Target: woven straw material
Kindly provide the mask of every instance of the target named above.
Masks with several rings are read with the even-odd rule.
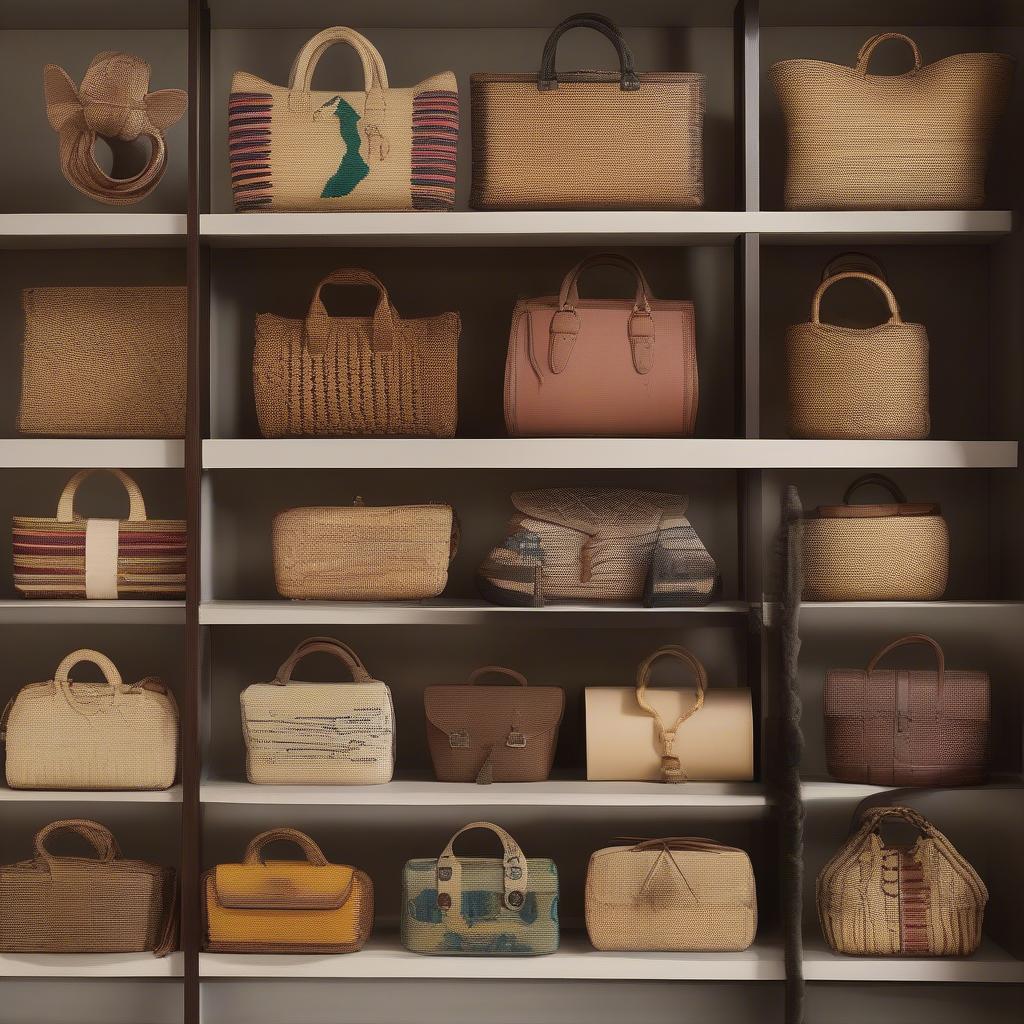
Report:
[[[181,437],[184,433],[186,395],[185,374],[186,320],[184,287],[46,287],[25,289],[22,294],[25,323],[22,378],[17,428],[23,434],[74,436],[130,437]]]
[[[336,271],[319,283],[306,319],[291,319],[263,313],[256,318],[253,369],[254,395],[261,433],[266,437],[303,436],[454,436],[457,420],[457,352],[461,326],[459,313],[451,312],[428,318],[402,320],[391,306],[384,285],[370,272],[355,268]],[[327,317],[320,302],[320,291],[327,284],[368,284],[379,289],[381,308],[372,316]],[[309,344],[312,331],[316,331],[316,345]]]
[[[596,851],[590,858],[585,885],[585,917],[590,942],[599,950],[709,952],[746,950],[753,941],[757,926],[757,907],[754,877],[750,860],[746,852],[705,840],[666,840],[659,846],[656,840],[633,847],[610,847]]]
[[[174,697],[159,679],[147,678],[133,685],[125,686],[113,662],[97,651],[77,650],[64,659],[52,680],[23,686],[11,704],[6,723],[6,782],[13,789],[87,790],[164,790],[173,784],[177,767],[179,714]],[[85,660],[99,665],[107,681],[100,684],[71,681],[70,668]]]
[[[981,940],[983,918],[988,892],[979,875],[936,827],[912,810],[902,807],[878,807],[867,810],[859,829],[823,869],[817,880],[817,909],[824,936],[833,950],[840,953],[869,956],[966,956],[976,952]],[[886,817],[901,817],[922,832],[911,848],[886,847],[877,830]]]
[[[1005,108],[1012,78],[1012,59],[1003,54],[963,53],[923,66],[914,42],[895,32],[869,38],[854,68],[813,60],[787,60],[772,66],[769,76],[777,92],[786,124],[787,144],[785,207],[793,209],[970,209],[984,205],[985,177],[992,134]],[[913,49],[916,69],[901,75],[868,75],[868,63],[877,44],[890,39],[901,39]]]
[[[448,505],[412,505],[389,507],[310,507],[290,509],[277,515],[273,523],[273,555],[276,586],[282,597],[297,599],[344,600],[418,600],[438,596],[446,586],[448,566],[453,553],[453,511]]]
[[[174,924],[174,870],[122,857],[110,831],[96,822],[74,819],[49,824],[36,834],[35,858],[0,867],[0,952],[31,953],[110,953],[159,951]],[[51,833],[68,830],[80,834],[95,848],[100,858],[54,856],[45,849],[45,840]]]

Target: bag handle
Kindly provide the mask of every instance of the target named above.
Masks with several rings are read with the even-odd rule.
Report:
[[[848,486],[843,496],[843,505],[853,504],[851,500],[856,491],[866,486],[877,486],[886,490],[897,504],[907,504],[906,496],[899,486],[889,477],[879,473],[868,473],[857,478]]]
[[[73,667],[84,662],[91,662],[99,668],[114,695],[125,693],[127,689],[124,685],[123,680],[114,662],[107,656],[95,650],[89,649],[78,649],[65,657],[59,664],[54,677],[55,682],[67,691],[70,691],[70,672]]]
[[[474,685],[480,677],[486,674],[500,674],[512,679],[519,685],[524,687],[528,686],[528,682],[525,676],[518,672],[504,667],[493,665],[487,665],[479,668],[472,672],[467,681],[467,685]]]
[[[100,823],[87,819],[62,819],[50,823],[42,828],[36,833],[34,841],[36,859],[44,862],[51,868],[54,861],[73,858],[55,856],[46,847],[46,842],[55,833],[69,831],[81,836],[94,848],[99,863],[109,863],[122,855],[117,842],[110,830]]]
[[[855,68],[856,73],[861,77],[866,77],[871,58],[875,50],[881,43],[892,40],[897,40],[906,44],[912,51],[914,62],[914,67],[912,71],[904,74],[912,74],[920,70],[922,66],[922,60],[920,51],[915,41],[905,34],[896,32],[884,32],[872,36],[863,44],[858,53]]]
[[[675,753],[675,744],[679,728],[703,707],[707,682],[706,670],[694,654],[684,647],[676,645],[666,645],[655,651],[640,664],[637,674],[636,695],[637,704],[654,719],[658,743],[661,749],[661,763],[662,781],[675,783],[688,781],[680,760]],[[663,720],[657,710],[647,701],[645,696],[653,664],[662,657],[672,657],[690,666],[695,674],[697,687],[694,704],[689,710],[680,715],[670,729],[666,729]]]
[[[293,828],[283,827],[265,831],[252,839],[246,848],[243,863],[247,865],[264,865],[263,852],[265,847],[273,842],[284,841],[291,842],[300,847],[305,855],[307,861],[314,866],[320,867],[327,866],[328,862],[317,843],[304,833]]]
[[[861,817],[859,833],[864,836],[872,832],[876,833],[884,821],[890,819],[900,819],[906,822],[923,834],[929,836],[935,835],[938,831],[932,823],[918,812],[908,807],[900,805],[871,807],[864,811]]]
[[[844,280],[864,280],[874,285],[883,295],[886,300],[890,313],[889,324],[899,324],[903,322],[895,295],[886,282],[880,277],[871,273],[850,270],[836,273],[824,279],[819,285],[812,299],[811,318],[813,324],[820,325],[820,305],[825,292],[835,284]]]
[[[567,273],[562,283],[558,299],[558,308],[552,318],[549,330],[549,369],[555,375],[562,373],[567,367],[581,330],[580,318],[575,307],[579,300],[578,280],[583,271],[597,265],[607,265],[625,268],[634,275],[636,286],[633,309],[628,319],[626,332],[631,349],[634,371],[642,376],[652,371],[654,358],[655,325],[650,305],[651,290],[644,273],[635,261],[619,253],[603,252],[583,259]]]
[[[364,684],[372,682],[372,678],[354,650],[346,644],[332,637],[312,637],[300,642],[280,667],[273,682],[274,685],[285,686],[291,682],[293,672],[298,663],[308,655],[315,653],[329,653],[347,666],[351,673],[353,683]]]
[[[58,522],[68,523],[79,518],[74,512],[74,500],[79,487],[88,477],[97,472],[110,472],[121,482],[129,497],[129,509],[128,522],[144,522],[147,518],[145,503],[140,489],[134,479],[119,469],[105,468],[103,469],[88,469],[77,472],[69,479],[62,491],[58,502],[56,518]]]
[[[523,851],[509,833],[496,824],[477,820],[466,825],[453,835],[437,860],[436,872],[437,905],[443,914],[450,912],[461,915],[461,865],[453,850],[455,841],[465,832],[477,829],[489,830],[499,838],[503,849],[503,904],[509,910],[519,910],[524,906],[528,882],[527,862]]]
[[[649,839],[617,836],[614,841],[630,844],[629,852],[638,852],[648,850],[665,848],[676,851],[738,852],[744,852],[738,848],[726,845],[708,838],[687,836],[681,837],[669,837]]]
[[[930,646],[935,653],[937,665],[939,686],[941,686],[944,679],[945,665],[944,652],[936,640],[925,634],[918,633],[906,635],[891,642],[874,655],[867,666],[867,671],[869,675],[875,670],[879,661],[894,650],[902,646],[916,644],[924,644]]]
[[[543,91],[552,91],[558,88],[559,84],[555,67],[557,47],[561,36],[570,29],[579,27],[593,29],[606,36],[616,49],[619,58],[620,70],[620,88],[624,91],[639,91],[640,83],[636,73],[633,54],[618,28],[608,19],[602,16],[589,13],[582,13],[567,18],[552,31],[545,44],[542,55],[541,66],[538,76],[538,90]]]
[[[311,300],[304,326],[304,344],[309,355],[318,356],[324,354],[332,332],[332,319],[328,314],[321,299],[321,290],[328,285],[367,285],[378,291],[378,301],[371,319],[371,350],[376,353],[389,353],[394,351],[398,317],[390,302],[387,290],[379,278],[367,269],[351,267],[337,269],[322,279],[318,284]]]

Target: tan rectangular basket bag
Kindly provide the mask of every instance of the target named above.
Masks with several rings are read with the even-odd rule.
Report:
[[[98,651],[80,648],[63,659],[51,681],[28,684],[20,690],[5,712],[6,756],[7,785],[15,789],[86,790],[161,790],[172,786],[177,771],[179,715],[174,697],[160,679],[148,677],[126,686],[114,662]],[[71,680],[72,669],[86,661],[98,666],[106,682],[99,684]]]
[[[22,291],[25,322],[22,377],[17,429],[25,435],[176,438],[184,435],[186,399],[186,291],[184,287],[34,287]]]

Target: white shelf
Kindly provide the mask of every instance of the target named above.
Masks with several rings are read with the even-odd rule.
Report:
[[[186,214],[112,213],[22,213],[0,214],[0,249],[108,247],[151,247],[184,245],[186,233]]]
[[[0,977],[23,977],[136,978],[183,977],[183,954],[178,951],[160,959],[147,952],[142,953],[98,954],[68,953],[64,954],[30,954],[0,953]]]
[[[698,615],[713,619],[748,615],[750,605],[740,602],[720,602],[701,607],[677,608],[645,608],[640,604],[595,603],[591,604],[570,603],[552,604],[540,609],[499,606],[479,600],[441,598],[423,602],[335,602],[274,600],[264,601],[215,600],[201,603],[198,619],[202,625],[370,624],[473,625],[489,622],[529,621],[531,625],[567,626],[584,625],[645,625],[655,629],[667,626],[677,619]]]
[[[860,802],[883,794],[919,793],[930,788],[950,791],[949,787],[922,787],[888,786],[841,782],[827,778],[816,778],[801,780],[801,796],[804,801],[839,801],[843,800]],[[1007,792],[1019,798],[1023,784],[1020,778],[998,777],[986,784],[977,786],[955,787],[957,793],[973,792],[988,794],[999,791]]]
[[[184,464],[184,443],[179,440],[109,439],[68,439],[9,438],[0,440],[0,468],[145,468],[168,469],[182,468]]]
[[[985,936],[977,953],[967,958],[925,958],[844,956],[832,952],[819,936],[804,943],[803,974],[806,981],[969,983],[1024,983],[1024,961],[1016,959]]]
[[[203,464],[206,469],[302,469],[315,468],[464,469],[516,468],[588,469],[893,468],[1011,468],[1017,466],[1018,446],[1016,441],[854,441],[636,438],[468,438],[434,439],[349,438],[341,439],[220,439],[203,441]]]
[[[764,787],[757,783],[691,783],[669,786],[657,783],[622,783],[555,780],[528,784],[497,784],[486,786],[419,780],[398,780],[381,786],[321,786],[259,785],[227,780],[208,780],[201,784],[201,801],[206,803],[272,805],[475,806],[677,807],[684,806],[715,807],[765,807],[767,803]]]
[[[183,601],[131,600],[49,600],[16,598],[0,600],[0,625],[46,623],[104,624],[109,623],[172,625],[185,624],[185,607]]]
[[[0,785],[0,802],[57,802],[76,803],[80,802],[101,803],[182,803],[182,792],[180,784],[166,790],[148,791],[94,791],[78,790],[70,791],[13,789]]]
[[[200,953],[199,970],[201,977],[381,978],[426,979],[444,978],[533,980],[552,979],[620,980],[696,980],[771,981],[784,979],[782,952],[776,945],[755,945],[746,951],[735,953],[611,953],[594,951],[584,936],[563,934],[559,951],[545,956],[519,957],[460,957],[418,955],[404,950],[394,935],[374,936],[361,952],[338,955],[293,955]]]

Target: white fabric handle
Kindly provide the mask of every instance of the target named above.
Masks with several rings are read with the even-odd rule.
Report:
[[[117,575],[118,563],[119,521],[115,519],[90,519],[86,523],[85,556],[85,586],[87,599],[118,599]]]

